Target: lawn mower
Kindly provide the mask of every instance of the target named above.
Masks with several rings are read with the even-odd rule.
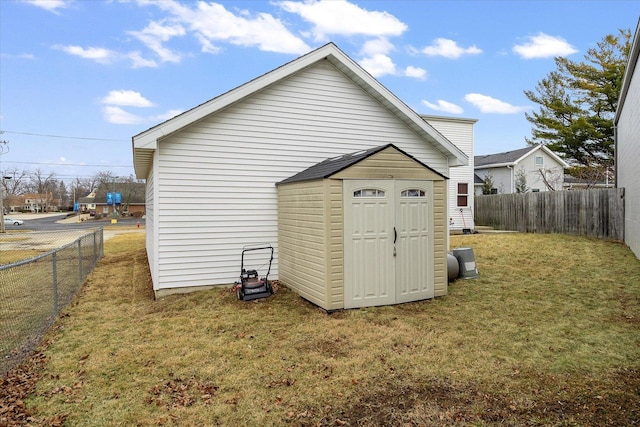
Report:
[[[241,270],[240,281],[235,283],[235,288],[238,299],[246,301],[262,298],[266,298],[273,294],[273,288],[268,278],[273,260],[274,248],[269,244],[261,246],[245,246],[242,251],[241,260]],[[268,267],[266,275],[260,279],[257,269],[245,269],[245,263],[249,257],[252,262],[259,260],[261,256],[254,254],[247,254],[250,252],[260,252],[260,251],[269,253]],[[263,266],[267,264],[265,261]]]

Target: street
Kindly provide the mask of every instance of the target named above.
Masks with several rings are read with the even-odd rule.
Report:
[[[5,224],[5,229],[9,232],[15,230],[44,231],[63,230],[74,230],[104,226],[121,227],[127,227],[136,226],[139,221],[141,228],[146,223],[144,218],[125,217],[117,219],[117,223],[113,225],[110,218],[105,218],[97,220],[91,219],[93,218],[78,222],[78,216],[67,218],[67,213],[43,213],[39,214],[29,213],[8,213],[5,218],[19,219],[24,221],[24,225]]]

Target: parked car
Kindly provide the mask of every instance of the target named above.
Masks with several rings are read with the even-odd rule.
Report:
[[[5,225],[9,224],[10,225],[23,225],[24,221],[22,220],[9,218],[5,217],[4,220]]]

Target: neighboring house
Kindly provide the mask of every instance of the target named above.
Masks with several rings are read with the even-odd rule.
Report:
[[[96,198],[95,192],[90,192],[87,196],[78,198],[78,213],[85,213],[96,214],[96,203],[95,196]]]
[[[625,208],[625,223],[624,228],[625,242],[640,259],[640,123],[640,70],[638,63],[640,52],[640,20],[639,20],[633,41],[628,64],[626,69],[614,122],[616,131],[615,138],[616,187],[624,188]]]
[[[449,176],[451,166],[465,166],[469,160],[467,155],[394,95],[333,44],[322,47],[133,137],[134,166],[137,178],[146,179],[146,245],[155,296],[235,283],[240,276],[240,255],[244,245],[269,243],[275,246],[276,256],[270,277],[278,278],[278,204],[276,184],[326,159],[391,144],[444,178]],[[385,182],[395,182],[396,170],[382,165],[376,174],[385,173]],[[299,212],[297,220],[302,230],[319,226]],[[332,242],[323,242],[317,250],[332,252]],[[326,209],[342,200],[328,199]],[[341,233],[330,238],[344,239]],[[384,190],[372,182],[373,189]],[[448,243],[440,241],[442,251]],[[385,260],[391,268],[393,258]],[[386,230],[386,239],[393,230]],[[447,223],[436,226],[447,228]],[[429,197],[445,197],[433,194]]]
[[[31,212],[36,213],[58,211],[62,201],[58,198],[54,198],[51,193],[29,193],[23,195],[22,212]]]
[[[614,183],[606,181],[596,181],[588,179],[580,178],[575,177],[571,175],[565,174],[564,179],[563,190],[580,190],[596,188],[609,188],[614,187]]]
[[[544,145],[537,145],[507,152],[487,155],[474,156],[475,173],[482,182],[489,176],[493,182],[493,193],[505,194],[517,192],[518,183],[522,187],[526,186],[526,191],[532,192],[562,190],[564,181],[564,169],[570,166],[566,162]],[[482,194],[482,184],[475,186],[477,194]]]
[[[114,209],[114,205],[109,205],[105,202],[96,203],[96,210],[95,208],[96,215],[99,215],[103,217],[109,217],[114,216],[114,212],[117,212],[117,216],[128,216],[143,217],[145,210],[145,202],[132,202],[124,204],[120,209]]]
[[[453,143],[469,157],[468,165],[455,167],[450,169],[448,190],[449,224],[450,230],[455,231],[473,230],[475,228],[473,206],[474,208],[474,160],[473,153],[474,149],[473,128],[478,119],[459,118],[422,115],[422,117],[438,131]]]
[[[104,186],[95,192],[95,208],[96,214],[103,217],[120,216],[132,216],[141,217],[145,211],[145,184],[136,182],[116,183],[112,189],[107,190]],[[111,204],[108,203],[108,193],[112,193],[111,200]],[[119,192],[121,198],[112,195]]]

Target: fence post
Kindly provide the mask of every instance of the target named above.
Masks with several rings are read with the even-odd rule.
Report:
[[[83,276],[82,255],[82,239],[78,239],[78,266],[79,278],[78,282],[80,285],[83,281]]]
[[[58,299],[57,278],[57,252],[54,251],[52,255],[52,263],[53,285],[53,294],[54,312],[54,316],[58,315],[59,305]]]
[[[97,231],[96,229],[93,233],[93,267],[95,267],[97,263],[98,256],[97,255]]]

